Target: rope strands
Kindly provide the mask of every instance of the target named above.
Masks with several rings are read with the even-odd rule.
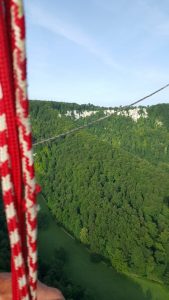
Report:
[[[33,143],[33,146],[36,146],[44,143],[49,142],[61,137],[64,137],[82,129],[86,128],[94,124],[109,118],[113,115],[108,115],[103,117],[102,117],[98,119],[88,123],[88,124],[72,129],[68,131],[54,136],[46,139],[44,139],[40,141]],[[150,94],[149,94],[142,98],[128,105],[122,107],[122,109],[124,109],[130,107],[139,103],[148,98],[154,96],[152,95],[156,94],[165,89],[168,87],[169,87],[169,84],[166,85],[155,91]]]
[[[25,188],[25,194],[24,198],[26,199],[25,205],[26,211],[27,235],[27,239],[29,280],[30,287],[32,299],[36,298],[35,292],[36,288],[37,268],[37,253],[35,245],[36,241],[36,227],[37,229],[36,216],[35,197],[36,188],[35,183],[35,177],[33,163],[32,143],[30,122],[29,117],[27,96],[26,75],[26,64],[25,41],[25,24],[24,19],[22,2],[20,2],[20,6],[17,5],[18,1],[16,0],[12,0],[13,4],[11,7],[12,25],[13,57],[14,79],[15,90],[16,108],[16,114],[18,121],[19,139],[20,147],[22,154],[22,164],[23,180]]]
[[[2,190],[11,248],[13,300],[36,300],[37,270],[37,244],[36,246],[37,227],[36,188],[33,161],[31,131],[29,122],[26,77],[25,33],[25,24],[23,10],[23,5],[21,0],[0,0],[0,95],[0,169],[2,184]]]

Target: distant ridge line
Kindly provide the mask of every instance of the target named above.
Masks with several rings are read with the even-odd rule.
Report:
[[[33,146],[37,146],[37,145],[52,141],[58,138],[67,136],[68,135],[72,134],[72,133],[88,127],[103,120],[107,119],[112,116],[111,114],[106,116],[105,116],[93,121],[88,123],[88,124],[81,126],[78,127],[70,130],[66,132],[56,135],[52,137],[50,137],[46,139],[44,139],[38,142],[33,143]],[[131,103],[131,104],[120,107],[120,109],[122,109],[130,107],[136,104],[141,102],[146,99],[153,96],[154,95],[167,88],[168,86],[169,88],[169,83],[167,84],[155,91],[134,102]]]

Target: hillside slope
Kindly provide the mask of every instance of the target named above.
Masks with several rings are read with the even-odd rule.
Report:
[[[90,247],[92,251],[97,253],[110,260],[112,265],[119,271],[135,273],[156,280],[169,281],[169,196],[168,173],[169,167],[168,140],[169,134],[168,127],[169,105],[162,105],[146,108],[132,109],[108,109],[88,106],[82,107],[49,102],[37,102],[31,102],[31,112],[33,125],[34,139],[36,140],[66,131],[71,128],[79,126],[106,114],[112,114],[110,118],[89,128],[67,137],[45,145],[37,147],[35,159],[37,174],[52,213],[56,216],[58,222],[62,224],[79,239]]]

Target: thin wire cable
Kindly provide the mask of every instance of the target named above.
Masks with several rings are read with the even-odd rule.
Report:
[[[110,118],[113,115],[111,114],[106,116],[105,116],[93,121],[88,123],[88,124],[81,126],[78,127],[70,130],[66,132],[59,134],[49,138],[41,140],[41,141],[33,143],[33,146],[37,146],[37,145],[45,143],[56,139],[62,137],[64,137],[82,129],[86,128],[94,124],[106,119]],[[135,101],[128,105],[123,106],[119,109],[122,109],[130,107],[139,103],[148,98],[153,96],[154,95],[167,88],[168,86],[169,88],[169,83],[159,89],[151,93],[136,101]]]
[[[132,106],[148,98],[153,96],[154,95],[167,88],[168,86],[169,88],[169,83],[159,89],[144,97],[130,104],[129,106]]]

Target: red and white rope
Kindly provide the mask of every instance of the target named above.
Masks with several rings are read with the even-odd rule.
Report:
[[[10,239],[12,255],[13,287],[13,300],[25,299],[36,299],[37,269],[37,248],[36,244],[37,234],[37,227],[36,188],[33,161],[31,132],[28,109],[26,77],[25,33],[25,25],[23,9],[23,5],[21,0],[0,0],[0,46],[4,50],[0,55],[0,128],[0,165],[3,195]]]
[[[27,287],[26,282],[26,275],[24,261],[21,248],[21,240],[20,235],[18,229],[19,228],[18,223],[17,214],[14,203],[14,195],[13,186],[11,178],[10,157],[9,157],[7,137],[7,129],[6,118],[4,110],[2,89],[0,87],[0,150],[1,178],[2,184],[3,198],[4,202],[8,228],[9,232],[9,236],[11,248],[11,254],[13,258],[14,266],[16,273],[18,283],[18,287],[20,291],[20,299],[29,299]]]
[[[16,114],[18,122],[19,138],[20,147],[22,156],[22,168],[23,180],[25,188],[24,192],[25,192],[24,198],[25,202],[26,216],[27,240],[28,258],[29,282],[32,299],[36,299],[36,292],[37,268],[37,251],[36,246],[37,232],[36,227],[37,229],[36,219],[37,221],[37,210],[35,202],[35,194],[36,190],[33,160],[32,145],[31,130],[29,118],[27,95],[26,72],[26,64],[25,41],[25,26],[23,8],[22,1],[12,0],[11,3],[12,38],[13,58],[14,82],[15,88],[16,110]]]

